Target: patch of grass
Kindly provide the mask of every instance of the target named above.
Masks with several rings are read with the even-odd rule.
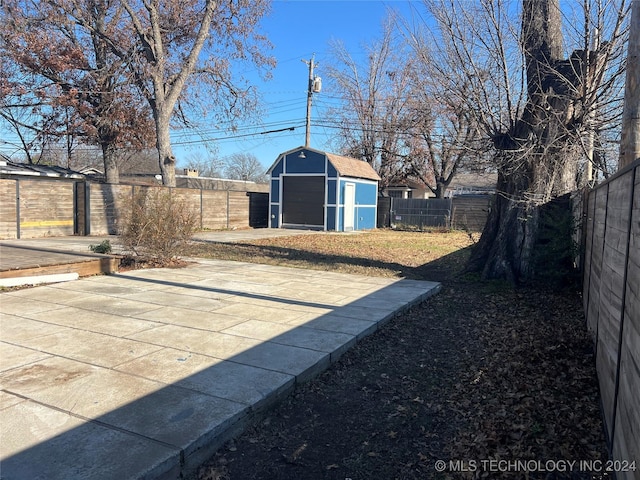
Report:
[[[466,233],[458,231],[436,232],[413,232],[386,230],[376,230],[352,235],[331,233],[302,235],[228,244],[197,242],[191,244],[186,254],[190,256],[277,265],[313,269],[327,270],[364,275],[432,280],[436,280],[458,273],[465,264],[472,241]]]

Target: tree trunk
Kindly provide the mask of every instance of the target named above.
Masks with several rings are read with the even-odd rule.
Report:
[[[111,184],[119,184],[119,168],[117,164],[115,150],[115,146],[111,143],[103,143],[102,146],[103,159],[105,175],[105,179],[106,183]]]
[[[530,186],[531,173],[527,164],[521,164],[522,171],[510,173],[501,168],[498,173],[497,192],[494,204],[491,210],[481,237],[474,250],[467,266],[468,270],[480,272],[483,279],[492,278],[500,278],[505,279],[514,284],[523,279],[530,277],[532,247],[534,243],[538,217],[537,210],[524,200],[522,193],[528,191]]]
[[[498,180],[495,204],[490,213],[481,238],[469,260],[468,270],[481,272],[483,278],[502,278],[514,283],[530,279],[534,276],[533,249],[536,242],[539,223],[539,207],[553,198],[573,190],[576,186],[577,158],[569,154],[573,139],[571,130],[573,92],[579,92],[579,78],[571,78],[561,66],[575,59],[563,60],[559,57],[562,49],[558,0],[524,0],[522,34],[527,73],[527,103],[521,117],[509,131],[492,139],[497,150]],[[571,65],[571,71],[580,70]]]
[[[170,126],[171,110],[161,108],[167,105],[160,100],[160,106],[153,111],[156,118],[156,142],[158,153],[159,165],[162,177],[163,185],[170,187],[175,187],[176,183],[175,170],[176,160],[172,152],[170,136]]]

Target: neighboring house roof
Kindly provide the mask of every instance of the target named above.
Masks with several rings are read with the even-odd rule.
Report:
[[[475,193],[494,192],[497,184],[497,173],[457,173],[452,180],[451,184],[449,185],[448,190],[454,193]]]
[[[322,151],[307,147],[301,146],[280,154],[272,166],[268,169],[267,173],[271,173],[279,161],[285,156],[301,150],[305,150],[325,155],[337,171],[340,176],[350,177],[380,181],[380,177],[370,164],[365,161],[350,157],[343,156]]]
[[[396,178],[391,180],[387,188],[394,189],[401,189],[424,190],[429,190],[429,188],[424,182],[415,179],[405,178],[400,179]]]
[[[2,160],[0,163],[0,174],[4,176],[31,176],[42,177],[65,178],[81,179],[85,176],[76,171],[62,167],[36,164],[17,163],[12,161]]]

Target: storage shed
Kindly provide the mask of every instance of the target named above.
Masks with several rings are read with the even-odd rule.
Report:
[[[379,176],[367,162],[352,158],[337,155],[305,147],[299,147],[280,155],[268,172],[270,176],[270,228],[305,228],[322,230],[345,231],[372,229],[376,227],[376,217]]]

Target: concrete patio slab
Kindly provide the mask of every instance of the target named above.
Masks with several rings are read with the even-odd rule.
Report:
[[[9,479],[29,479],[38,480],[63,479],[65,474],[71,479],[97,480],[101,479],[158,478],[177,478],[180,472],[180,450],[172,446],[150,441],[137,435],[82,419],[61,411],[29,401],[23,401],[0,412],[0,422],[7,431],[20,432],[20,435],[3,435],[0,449],[2,477]],[[28,457],[23,453],[18,455],[14,452],[28,452]]]
[[[3,480],[101,480],[155,478],[174,479],[197,466],[233,435],[242,430],[257,414],[291,391],[294,385],[320,373],[361,338],[371,333],[398,311],[435,293],[440,286],[434,283],[367,277],[233,262],[197,261],[182,269],[150,269],[82,279],[71,282],[0,293],[0,468]]]
[[[160,323],[144,319],[144,315],[149,315],[153,318],[158,316],[157,310],[144,314],[139,315],[137,318],[131,317],[122,317],[99,312],[92,312],[88,316],[85,310],[75,307],[62,307],[54,310],[37,312],[30,314],[30,318],[76,329],[83,331],[98,333],[109,335],[114,337],[130,335],[163,325]]]

